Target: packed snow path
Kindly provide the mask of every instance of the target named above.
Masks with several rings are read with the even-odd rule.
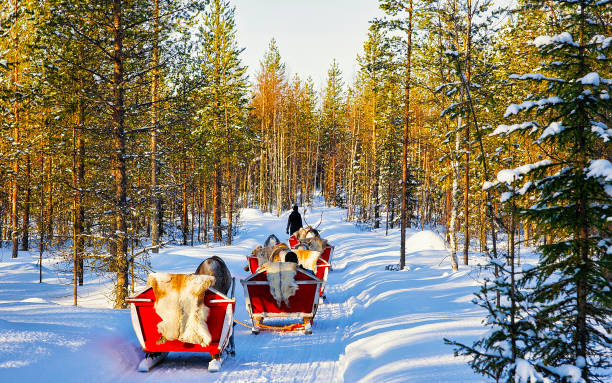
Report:
[[[10,250],[0,248],[0,381],[73,382],[91,381],[162,382],[328,382],[479,382],[485,379],[473,374],[463,359],[453,357],[452,348],[444,344],[443,337],[469,342],[484,331],[480,321],[485,314],[470,302],[476,289],[476,271],[463,266],[458,273],[452,273],[442,239],[432,231],[409,231],[407,237],[407,271],[385,271],[385,265],[398,263],[399,231],[393,229],[386,237],[384,230],[364,231],[345,220],[345,210],[320,207],[308,208],[305,219],[316,225],[322,214],[321,234],[336,246],[326,291],[327,299],[319,308],[312,334],[263,332],[253,336],[249,329],[239,325],[235,327],[236,356],[227,360],[217,374],[208,373],[207,366],[210,358],[207,354],[171,353],[165,361],[148,373],[137,373],[136,367],[143,355],[132,329],[128,310],[109,310],[109,283],[102,280],[88,281],[79,294],[79,308],[70,307],[72,287],[58,279],[55,261],[46,259],[43,284],[38,284],[37,254],[21,254],[17,260],[10,260]],[[223,256],[236,279],[247,277],[245,255],[272,233],[283,239],[287,213],[279,217],[247,208],[241,215],[242,230],[231,247],[169,247],[152,258],[153,270],[192,273],[201,261],[211,255]],[[242,286],[236,283],[236,319],[250,323],[244,304]]]

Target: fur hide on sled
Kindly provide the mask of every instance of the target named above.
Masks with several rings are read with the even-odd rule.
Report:
[[[317,262],[322,252],[314,250],[310,250],[296,249],[294,251],[298,258],[298,264],[299,264],[306,269],[310,270],[316,273]]]
[[[204,292],[215,283],[215,278],[208,275],[176,274],[160,273],[152,273],[148,275],[147,284],[152,287],[156,298],[154,307],[156,312],[162,319],[157,327],[161,336],[158,345],[171,340],[178,340],[186,343],[199,344],[206,347],[211,341],[211,335],[206,323],[209,312],[209,308],[204,305]]]
[[[280,307],[282,300],[288,307],[289,303],[289,298],[293,296],[299,287],[295,281],[296,270],[297,264],[290,262],[274,262],[265,264],[264,268],[267,273],[267,277],[269,284],[271,294],[276,301],[278,307]]]

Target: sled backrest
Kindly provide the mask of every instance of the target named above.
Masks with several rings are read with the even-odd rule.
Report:
[[[245,289],[245,297],[252,313],[259,314],[267,313],[270,314],[313,313],[315,306],[318,302],[319,293],[322,281],[314,275],[298,269],[295,278],[298,288],[294,295],[289,298],[288,305],[283,302],[278,306],[276,301],[270,292],[270,288],[265,271],[261,271],[241,281]]]

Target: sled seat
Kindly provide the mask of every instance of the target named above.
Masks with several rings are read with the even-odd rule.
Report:
[[[329,263],[323,258],[323,252],[317,261],[315,274],[322,282],[320,290],[320,296],[323,296],[326,284],[328,278],[328,274],[331,267]],[[255,274],[260,266],[257,257],[252,255],[247,255],[247,259],[250,273]],[[329,257],[329,251],[328,254]]]

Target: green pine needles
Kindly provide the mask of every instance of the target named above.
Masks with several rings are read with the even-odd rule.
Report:
[[[540,241],[538,265],[515,272],[510,254],[506,265],[496,260],[491,263],[500,267],[500,278],[485,283],[475,301],[489,312],[486,325],[493,328],[487,335],[470,346],[448,341],[457,347],[455,353],[470,356],[473,369],[498,381],[601,382],[612,368],[612,291],[612,241],[611,237],[612,203],[612,168],[609,143],[612,135],[610,90],[612,86],[610,58],[612,38],[601,16],[609,18],[610,0],[593,0],[571,1],[554,1],[555,19],[547,29],[550,33],[535,38],[531,43],[541,56],[541,66],[532,72],[510,77],[535,92],[521,103],[508,106],[504,117],[514,120],[512,124],[499,126],[493,133],[532,141],[549,155],[537,162],[498,172],[497,181],[484,187],[496,185],[505,190],[501,200],[507,208],[525,206],[512,211],[536,225]],[[524,4],[524,9],[547,9],[545,2],[535,0]],[[498,290],[502,298],[499,306],[494,305],[493,294]],[[526,116],[528,120],[518,120],[519,116]]]

